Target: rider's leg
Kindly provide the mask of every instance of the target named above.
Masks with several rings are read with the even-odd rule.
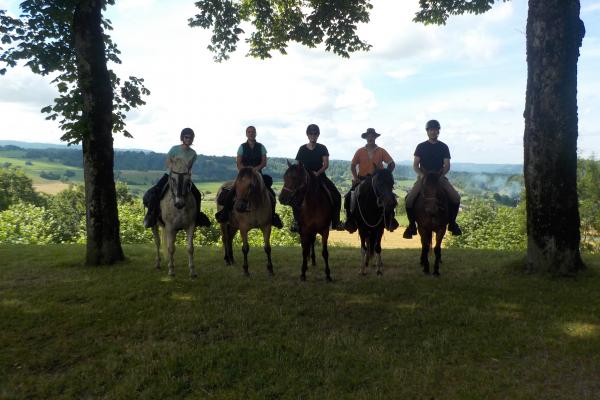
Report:
[[[276,207],[276,195],[274,191],[271,186],[267,186],[267,190],[269,191],[271,199],[272,209],[272,225],[280,229],[283,227],[283,224],[280,217],[279,216],[275,211]]]
[[[341,224],[340,221],[341,199],[341,195],[334,183],[327,177],[323,175],[323,180],[330,192],[332,199],[332,204],[333,208],[332,213],[332,229],[337,230],[344,230],[344,228]]]
[[[223,208],[216,213],[215,217],[218,222],[223,223],[228,222],[230,214],[233,209],[235,194],[234,188],[229,188],[223,204]]]
[[[352,214],[351,203],[351,198],[353,194],[354,189],[351,189],[344,197],[344,207],[346,215],[346,220],[344,226],[347,231],[351,233],[355,232],[357,229],[356,223],[354,219]]]
[[[463,234],[460,228],[456,222],[456,218],[459,210],[460,200],[460,195],[454,188],[450,183],[446,177],[439,180],[441,185],[447,194],[448,196],[448,219],[449,217],[448,225],[448,229],[453,235],[457,236]]]
[[[147,191],[144,195],[143,200],[144,206],[148,208],[146,214],[144,218],[144,226],[147,228],[153,227],[157,222],[158,217],[160,210],[160,199],[162,191],[164,187],[168,182],[168,175],[164,174],[154,186]]]
[[[417,229],[415,221],[415,216],[413,206],[416,198],[420,192],[422,183],[422,179],[417,179],[417,180],[407,195],[405,199],[405,205],[407,217],[409,222],[408,226],[402,236],[407,239],[411,239],[413,235],[417,234]]]
[[[196,225],[203,227],[210,226],[211,224],[210,220],[209,220],[208,216],[201,211],[201,195],[199,191],[193,182],[192,183],[191,188],[191,192],[196,200],[197,208]]]

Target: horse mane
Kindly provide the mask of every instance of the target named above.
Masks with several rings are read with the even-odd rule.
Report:
[[[234,187],[236,186],[238,181],[245,179],[252,179],[252,185],[257,189],[252,192],[252,200],[258,204],[260,204],[262,200],[262,194],[266,188],[263,180],[260,174],[251,167],[244,167],[240,169],[240,170],[234,182]]]
[[[188,163],[184,160],[180,158],[176,158],[172,160],[170,167],[171,171],[175,172],[176,173],[186,173],[190,172],[190,168]]]

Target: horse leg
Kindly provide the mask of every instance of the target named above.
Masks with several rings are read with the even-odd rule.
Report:
[[[244,259],[243,267],[245,276],[249,276],[248,255],[249,251],[248,236],[248,231],[244,229],[240,229],[240,234],[242,238],[243,243],[242,248]]]
[[[375,248],[376,257],[377,273],[378,277],[383,275],[383,265],[381,255],[381,241],[383,234],[383,229],[380,230],[382,231],[378,231],[376,235]]]
[[[192,278],[196,278],[197,276],[194,263],[194,244],[193,242],[195,230],[195,224],[193,224],[187,229],[186,236],[187,242],[188,264],[190,276]]]
[[[221,237],[223,246],[225,263],[227,266],[231,265],[229,250],[228,241],[229,243],[228,227],[225,223],[220,225],[221,229]]]
[[[322,256],[324,260],[325,266],[326,281],[331,283],[332,279],[330,274],[330,270],[328,260],[328,245],[327,247],[329,231],[328,230],[321,234],[322,240]]]
[[[237,229],[234,229],[229,226],[228,229],[228,238],[227,249],[229,257],[230,264],[228,265],[232,265],[235,264],[235,259],[233,249],[233,240],[237,232]]]
[[[267,256],[267,268],[269,275],[273,276],[273,266],[271,256],[270,233],[271,235],[271,225],[268,225],[262,228],[264,243],[264,250]]]
[[[312,266],[316,266],[316,260],[315,251],[314,244],[315,246],[314,240],[311,246],[311,260]]]
[[[445,232],[441,231],[443,232],[437,232],[436,235],[436,244],[434,248],[435,259],[434,266],[434,270],[433,275],[436,276],[440,276],[439,269],[440,263],[442,262],[441,253],[441,243]]]
[[[428,258],[429,251],[431,243],[432,236],[431,232],[426,233],[422,234],[419,232],[421,239],[422,248],[420,262],[423,267],[423,271],[426,275],[430,273],[430,266]]]
[[[300,278],[302,282],[306,280],[307,262],[309,255],[310,257],[311,246],[311,242],[310,237],[301,237],[302,253],[303,258],[301,270],[301,274]]]
[[[166,232],[167,247],[168,255],[168,272],[169,276],[175,276],[174,267],[175,238],[176,233],[173,229],[165,227],[167,229]]]
[[[368,264],[368,246],[366,238],[364,233],[360,231],[361,245],[361,265],[359,273],[360,275],[365,276],[366,274],[366,268]]]
[[[156,248],[156,252],[155,265],[156,269],[160,269],[161,267],[161,261],[160,248],[161,242],[160,238],[159,229],[157,225],[153,225],[152,230],[153,236]]]

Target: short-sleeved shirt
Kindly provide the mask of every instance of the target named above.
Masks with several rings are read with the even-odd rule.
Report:
[[[316,172],[322,168],[323,164],[323,156],[329,156],[329,153],[327,147],[317,142],[315,149],[311,150],[305,145],[301,146],[298,151],[295,159],[303,163],[307,170]]]
[[[252,149],[247,142],[243,142],[239,147],[237,153],[238,156],[242,157],[242,164],[245,166],[249,166],[254,167],[261,164],[263,156],[266,156],[267,152],[265,146],[258,142],[257,141]]]
[[[427,171],[439,171],[443,166],[443,160],[451,158],[448,146],[444,143],[440,141],[433,143],[426,141],[419,144],[416,149],[414,155],[420,157],[420,167]]]
[[[197,157],[196,153],[191,147],[186,150],[183,149],[182,145],[176,145],[171,148],[167,154],[167,158],[173,161],[173,160],[177,159],[181,159],[191,167],[195,161]],[[171,172],[167,168],[167,173]]]
[[[380,147],[376,147],[372,153],[372,157],[369,159],[369,153],[366,147],[362,147],[356,151],[352,160],[352,164],[358,164],[359,168],[358,173],[359,176],[364,177],[374,172],[375,166],[379,169],[383,169],[383,162],[389,164],[393,162],[392,158],[386,150]]]

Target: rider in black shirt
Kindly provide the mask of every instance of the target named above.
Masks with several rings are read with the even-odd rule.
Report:
[[[456,221],[457,214],[459,209],[460,199],[460,195],[453,187],[445,176],[450,169],[450,154],[448,146],[444,143],[438,140],[438,138],[441,126],[437,120],[431,120],[426,123],[426,131],[429,139],[417,145],[414,156],[413,168],[417,175],[417,180],[410,192],[407,195],[405,200],[407,216],[409,221],[409,225],[404,232],[403,237],[409,239],[417,233],[413,206],[416,198],[420,193],[422,186],[422,179],[426,171],[441,171],[442,176],[438,182],[446,192],[448,196],[449,204],[449,216],[448,230],[454,235],[461,235],[461,231]]]
[[[341,195],[335,185],[325,174],[325,172],[329,166],[329,153],[326,146],[316,143],[320,134],[320,128],[315,124],[310,124],[307,128],[306,132],[309,142],[299,148],[295,159],[303,164],[308,171],[314,174],[327,189],[331,196],[333,208],[332,221],[332,229],[339,230],[344,230],[344,226],[340,221],[339,216],[341,205]],[[294,223],[290,229],[294,232],[298,232],[297,217],[297,210],[293,207]]]

